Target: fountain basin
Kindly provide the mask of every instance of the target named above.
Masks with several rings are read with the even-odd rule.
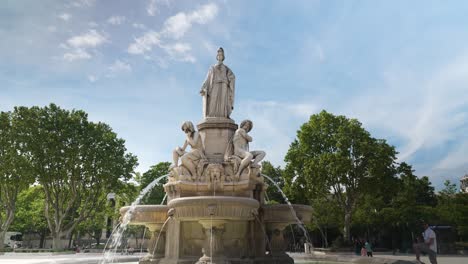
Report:
[[[195,221],[212,219],[239,220],[252,220],[255,218],[254,214],[257,214],[260,203],[257,200],[249,198],[241,197],[211,196],[199,196],[197,197],[190,197],[178,198],[171,200],[168,204],[169,207],[175,209],[174,217],[183,221]]]
[[[287,204],[273,204],[269,205],[261,205],[264,213],[264,219],[263,217],[265,223],[278,223],[293,224],[297,223],[297,219],[294,216],[289,205]],[[303,223],[309,223],[312,218],[312,207],[305,205],[293,204],[292,206],[298,219]]]
[[[167,213],[170,208],[166,205],[137,205],[135,208],[129,224],[134,225],[147,225],[154,224],[163,224],[166,220],[168,216]],[[131,206],[121,207],[120,211],[121,217],[124,217],[130,208]]]

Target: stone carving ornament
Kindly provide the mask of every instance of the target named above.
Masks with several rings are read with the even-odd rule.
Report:
[[[186,139],[184,143],[183,147],[177,147],[173,152],[173,164],[170,168],[179,167],[178,162],[180,157],[182,167],[183,166],[190,172],[192,180],[196,180],[197,175],[201,175],[204,167],[208,162],[204,152],[203,142],[199,132],[195,131],[193,123],[189,121],[183,123],[181,128],[186,135]],[[191,149],[188,153],[186,148],[190,145]]]
[[[233,109],[234,102],[235,82],[235,77],[233,73],[223,62],[225,58],[223,49],[219,48],[217,52],[217,57],[218,63],[210,68],[201,89],[200,93],[203,97],[203,117],[217,117],[230,118],[230,115]]]

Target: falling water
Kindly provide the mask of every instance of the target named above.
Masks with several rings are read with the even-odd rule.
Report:
[[[258,223],[262,230],[264,234],[264,236],[266,239],[268,246],[270,255],[272,255],[272,249],[270,241],[270,239],[269,239],[265,229],[257,215],[258,214],[253,214]]]
[[[166,192],[160,204],[161,205],[163,205],[167,198],[167,194]]]
[[[154,257],[156,250],[157,252],[157,249],[160,237],[165,227],[165,226],[170,219],[172,219],[172,216],[169,216],[163,224],[160,231],[159,232],[155,245],[153,249],[152,254]]]
[[[260,174],[265,178],[266,178],[272,183],[273,183],[281,194],[288,205],[290,209],[292,214],[296,220],[298,226],[300,227],[304,234],[308,243],[312,245],[311,240],[306,229],[305,229],[304,225],[300,219],[298,218],[296,213],[291,203],[287,197],[275,181],[268,176],[263,174]]]
[[[210,261],[212,264],[213,260],[213,217],[214,216],[210,215],[211,222],[210,237]]]
[[[114,260],[116,253],[118,249],[122,244],[123,233],[127,228],[128,224],[129,224],[134,212],[137,205],[139,205],[142,199],[150,190],[154,188],[155,185],[159,183],[159,181],[163,179],[168,177],[168,175],[164,175],[154,180],[141,191],[139,195],[136,199],[130,206],[130,207],[122,219],[121,223],[115,231],[118,231],[112,234],[103,251],[104,255],[99,264],[103,264],[112,263]],[[106,251],[107,245],[110,241],[110,250]]]
[[[145,237],[147,228],[145,226],[143,234],[142,241],[140,249],[140,253],[142,253],[143,247],[144,241],[145,243]]]

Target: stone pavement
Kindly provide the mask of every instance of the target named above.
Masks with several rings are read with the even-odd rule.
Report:
[[[416,260],[415,255],[411,254],[403,254],[393,255],[390,253],[384,253],[374,252],[374,257],[372,258],[356,256],[356,255],[349,253],[329,253],[325,254],[321,251],[320,253],[312,256],[298,253],[290,253],[290,256],[296,260],[296,263],[314,263],[317,261],[332,262],[338,262],[342,263],[346,262],[350,263],[369,264],[407,264],[416,263],[415,260]],[[438,255],[437,259],[439,264],[468,264],[468,256],[460,255]],[[427,264],[430,264],[429,260],[427,256],[422,256],[420,260]]]
[[[46,253],[5,253],[4,255],[0,255],[0,263],[3,264],[70,264],[96,264],[102,259],[103,255],[102,253],[86,253],[68,254]],[[137,263],[138,259],[145,255],[146,253],[141,254],[135,254],[130,256],[117,254],[116,257],[115,262],[125,262],[127,263],[132,262]]]
[[[438,264],[468,264],[468,255],[438,255],[437,258]],[[415,259],[415,255],[407,254],[403,254],[393,255],[391,254],[379,253],[378,252],[373,254],[377,257],[380,257],[388,259],[394,259],[407,260],[414,261]],[[421,261],[422,261],[427,264],[430,264],[429,260],[427,256],[421,256]]]

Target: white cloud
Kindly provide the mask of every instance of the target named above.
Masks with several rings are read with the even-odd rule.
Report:
[[[108,18],[107,23],[114,25],[119,25],[123,24],[126,20],[126,17],[124,16],[112,16]]]
[[[132,70],[130,64],[123,62],[119,60],[117,60],[108,68],[111,73],[122,72],[131,72]]]
[[[134,23],[131,25],[135,28],[140,29],[146,29],[146,26],[144,24],[138,23]]]
[[[149,16],[155,16],[158,12],[159,14],[159,6],[163,4],[167,6],[169,5],[169,0],[150,0],[147,6],[146,10]]]
[[[97,30],[91,29],[93,30],[90,30],[86,33],[76,36],[73,37],[67,40],[67,42],[71,47],[78,48],[82,48],[95,47],[99,46],[107,41],[107,39],[101,34],[96,31]]]
[[[171,59],[175,60],[188,62],[195,63],[196,61],[195,57],[189,53],[192,49],[189,43],[175,43],[175,44],[169,45],[165,45],[161,46],[166,52],[170,57]]]
[[[58,16],[60,19],[61,19],[65,21],[69,21],[71,18],[72,17],[71,14],[67,13],[64,13]]]
[[[97,81],[99,79],[95,76],[93,75],[89,75],[87,76],[88,80],[89,81],[93,83]]]
[[[94,5],[96,1],[94,0],[77,0],[72,3],[72,5],[76,7],[89,7],[94,6]]]
[[[88,23],[88,26],[92,28],[98,27],[99,26],[96,22],[92,21]]]
[[[147,12],[150,16],[154,16],[155,15],[157,11],[156,4],[156,0],[150,0],[150,1],[147,7]]]
[[[72,37],[67,40],[67,44],[61,43],[59,47],[64,49],[68,51],[63,55],[63,59],[71,62],[77,60],[89,59],[93,57],[92,56],[88,49],[94,49],[108,41],[103,35],[99,33],[95,30],[89,30],[88,32],[83,34]]]
[[[142,54],[148,51],[151,51],[153,46],[157,45],[161,43],[160,36],[161,35],[157,32],[152,31],[148,31],[141,37],[135,39],[134,43],[130,44],[130,45],[127,50],[129,53],[134,54]]]
[[[434,167],[437,169],[449,169],[458,168],[464,166],[468,169],[468,140],[460,144],[453,150],[448,153],[445,158],[444,158]]]
[[[63,55],[63,59],[71,62],[77,60],[81,60],[90,59],[92,56],[86,51],[82,49],[77,49],[70,52],[68,52]]]
[[[211,3],[206,5],[202,6],[194,11],[187,14],[183,12],[181,12],[169,18],[165,21],[163,30],[161,32],[171,38],[178,39],[184,36],[187,31],[191,28],[193,23],[201,24],[205,24],[215,18],[218,12],[218,8],[216,4]]]
[[[170,17],[164,22],[163,27],[159,33],[151,30],[147,31],[143,36],[136,38],[133,43],[131,43],[127,49],[128,53],[133,54],[144,54],[153,50],[154,46],[161,49],[168,55],[170,60],[182,61],[194,63],[197,59],[190,53],[192,49],[190,44],[181,42],[169,43],[171,39],[180,39],[191,29],[193,24],[205,24],[214,19],[218,12],[218,5],[210,3],[202,6],[191,12],[180,12],[175,15]],[[140,24],[133,24],[134,27],[141,28]],[[157,3],[153,1],[149,3]],[[167,65],[165,61],[163,65]]]

